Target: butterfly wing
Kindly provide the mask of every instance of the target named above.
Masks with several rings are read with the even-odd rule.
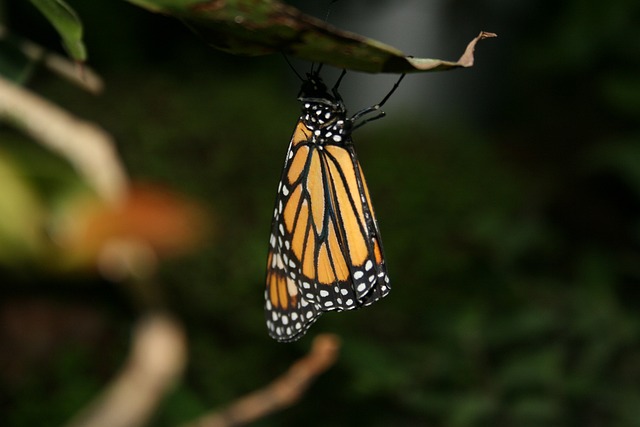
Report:
[[[265,299],[265,317],[270,337],[282,342],[294,341],[301,337],[320,315],[321,311],[317,304],[302,297],[300,278],[302,256],[295,256],[306,249],[305,244],[310,237],[308,218],[302,216],[309,213],[307,208],[298,212],[291,212],[299,201],[302,189],[300,179],[305,167],[306,161],[300,153],[300,148],[305,146],[310,134],[309,130],[299,120],[288,149],[281,179],[278,188],[269,245]],[[294,243],[296,247],[295,253],[293,247]]]
[[[297,125],[288,150],[277,196],[268,256],[265,313],[269,333],[274,339],[285,342],[299,339],[323,311],[355,309],[370,304],[387,294],[390,288],[378,229],[365,180],[350,140],[320,145],[311,141],[312,132],[301,119]]]
[[[271,249],[268,258],[267,281],[267,288],[265,294],[265,311],[266,321],[270,336],[279,341],[285,342],[294,341],[301,337],[321,313],[316,304],[311,303],[300,296],[294,281],[286,272],[282,264],[282,255],[278,255]]]
[[[346,310],[368,305],[385,296],[390,289],[379,231],[372,206],[368,188],[352,143],[349,139],[343,144],[326,144],[323,150],[330,191],[329,223],[337,230],[336,236],[327,235],[328,247],[332,249],[331,255],[337,254],[339,249],[348,269],[348,278],[341,274],[341,269],[335,269],[335,280],[330,284],[335,290],[335,307],[339,310]],[[321,301],[321,306],[326,310],[334,305]],[[320,281],[320,286],[328,283]],[[334,256],[341,260],[340,256]]]

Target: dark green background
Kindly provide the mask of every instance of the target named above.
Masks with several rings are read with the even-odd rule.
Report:
[[[476,67],[469,70],[409,76],[386,109],[388,117],[358,130],[354,136],[380,223],[393,290],[388,298],[363,311],[324,315],[301,341],[283,346],[267,337],[263,316],[264,268],[273,201],[288,141],[298,114],[296,78],[281,57],[239,58],[213,51],[177,21],[141,10],[123,1],[71,2],[85,22],[89,64],[102,74],[108,87],[101,97],[90,96],[40,70],[29,87],[82,117],[97,122],[115,136],[122,157],[133,179],[163,184],[209,205],[216,232],[209,244],[192,256],[163,265],[160,282],[173,310],[188,327],[191,360],[185,378],[165,400],[152,425],[174,426],[268,383],[308,350],[313,335],[327,331],[341,335],[343,346],[338,364],[318,379],[298,405],[260,421],[257,425],[478,426],[640,426],[640,31],[640,3],[636,0],[586,1],[449,1],[439,8],[453,51],[415,53],[454,60],[478,30],[496,31],[500,38],[479,44]],[[127,295],[113,284],[93,279],[14,279],[2,289],[4,331],[12,310],[33,309],[34,326],[23,333],[38,330],[38,321],[60,326],[41,353],[4,353],[1,360],[0,419],[5,426],[59,425],[106,383],[126,355],[130,327],[138,311]],[[5,4],[5,20],[15,31],[58,50],[57,36],[27,2]],[[436,79],[444,85],[437,98],[425,92],[423,106],[402,104],[402,92],[421,79]],[[361,80],[382,81],[377,92],[365,94],[372,104],[385,94],[388,78],[350,73],[345,87]],[[66,323],[89,325],[83,334],[65,333]],[[428,114],[446,104],[448,114]],[[364,6],[358,19],[366,21],[368,8]],[[341,3],[336,4],[332,16],[340,16]]]

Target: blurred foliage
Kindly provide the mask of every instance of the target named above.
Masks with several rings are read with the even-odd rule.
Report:
[[[0,229],[0,261],[2,265],[23,268],[32,268],[46,263],[51,247],[51,242],[47,230],[47,219],[63,214],[74,200],[87,199],[93,194],[88,186],[66,162],[28,139],[8,129],[0,129],[0,151],[0,168],[3,196],[0,200],[0,214],[3,219]]]
[[[83,43],[83,27],[79,17],[75,12],[67,3],[62,0],[31,0],[31,2],[46,18],[56,30],[62,39],[66,51],[73,59],[80,62],[86,60],[87,55],[85,47]]]
[[[636,0],[545,2],[524,1],[516,8],[500,2],[459,0],[442,13],[451,25],[482,26],[500,33],[495,60],[485,56],[482,66],[452,77],[453,82],[478,71],[493,100],[479,100],[482,121],[455,118],[435,124],[418,111],[387,110],[388,118],[360,129],[354,137],[376,206],[394,290],[386,300],[366,310],[323,316],[304,339],[292,345],[275,344],[267,336],[262,314],[264,266],[273,199],[287,143],[297,115],[295,78],[280,58],[238,59],[208,49],[178,24],[118,2],[78,2],[74,6],[85,23],[93,63],[104,75],[108,90],[100,99],[83,94],[45,73],[36,73],[32,88],[85,118],[94,120],[114,134],[127,167],[135,178],[163,183],[208,203],[216,218],[216,238],[196,255],[163,266],[160,282],[171,306],[188,327],[191,354],[189,372],[155,417],[152,425],[174,425],[257,388],[282,372],[308,345],[313,334],[325,330],[340,333],[345,347],[338,365],[318,380],[298,405],[256,424],[275,425],[583,426],[638,426],[640,418],[640,113],[640,41],[637,29],[640,5]],[[58,425],[110,377],[127,349],[127,321],[135,312],[125,295],[108,284],[88,278],[63,279],[0,271],[0,354],[1,360],[0,425]],[[45,294],[54,306],[82,306],[78,319],[100,319],[86,335],[73,335],[63,321],[48,340],[44,356],[25,345],[3,345],[11,336],[35,336],[22,302]],[[29,25],[34,13],[14,1],[6,11],[12,26],[43,44],[55,47],[55,35]],[[9,360],[25,364],[25,376],[13,376]]]

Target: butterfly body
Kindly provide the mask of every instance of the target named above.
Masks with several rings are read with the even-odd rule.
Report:
[[[351,135],[354,125],[336,89],[329,93],[318,74],[309,74],[303,85],[299,98],[304,105],[290,142],[276,200],[268,256],[265,313],[269,334],[276,340],[285,342],[297,340],[323,312],[349,310],[368,305],[385,296],[390,290],[379,232],[365,180],[353,146]]]

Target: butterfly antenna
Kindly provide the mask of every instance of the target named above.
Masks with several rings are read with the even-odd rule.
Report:
[[[333,4],[337,2],[339,0],[332,0],[329,5],[324,20],[325,24],[328,23],[329,17],[331,13]],[[319,74],[319,73],[322,68],[322,63],[319,64],[317,70],[313,70],[315,63],[311,64],[310,74]]]
[[[332,10],[333,5],[339,0],[332,0],[329,5],[327,11],[325,18],[325,23],[328,23],[329,17]]]
[[[304,79],[297,71],[290,61],[286,55],[287,54],[282,53],[283,57],[290,68],[299,79],[300,81],[304,81]]]
[[[325,16],[324,22],[327,23],[331,12],[333,4],[337,2],[339,0],[331,0],[331,1],[328,7],[327,12]],[[314,66],[317,64],[314,62],[312,62],[310,67],[309,74],[317,74],[319,73],[321,69],[323,64],[318,64],[318,69],[314,71]],[[287,55],[282,54],[285,56],[285,59],[289,66],[291,68],[301,81],[305,81],[304,80],[292,65],[286,56]]]
[[[319,63],[313,62],[311,65],[310,69],[309,74],[314,75],[318,75],[323,67],[324,64],[323,63]],[[314,68],[317,64],[317,67],[314,71]]]

